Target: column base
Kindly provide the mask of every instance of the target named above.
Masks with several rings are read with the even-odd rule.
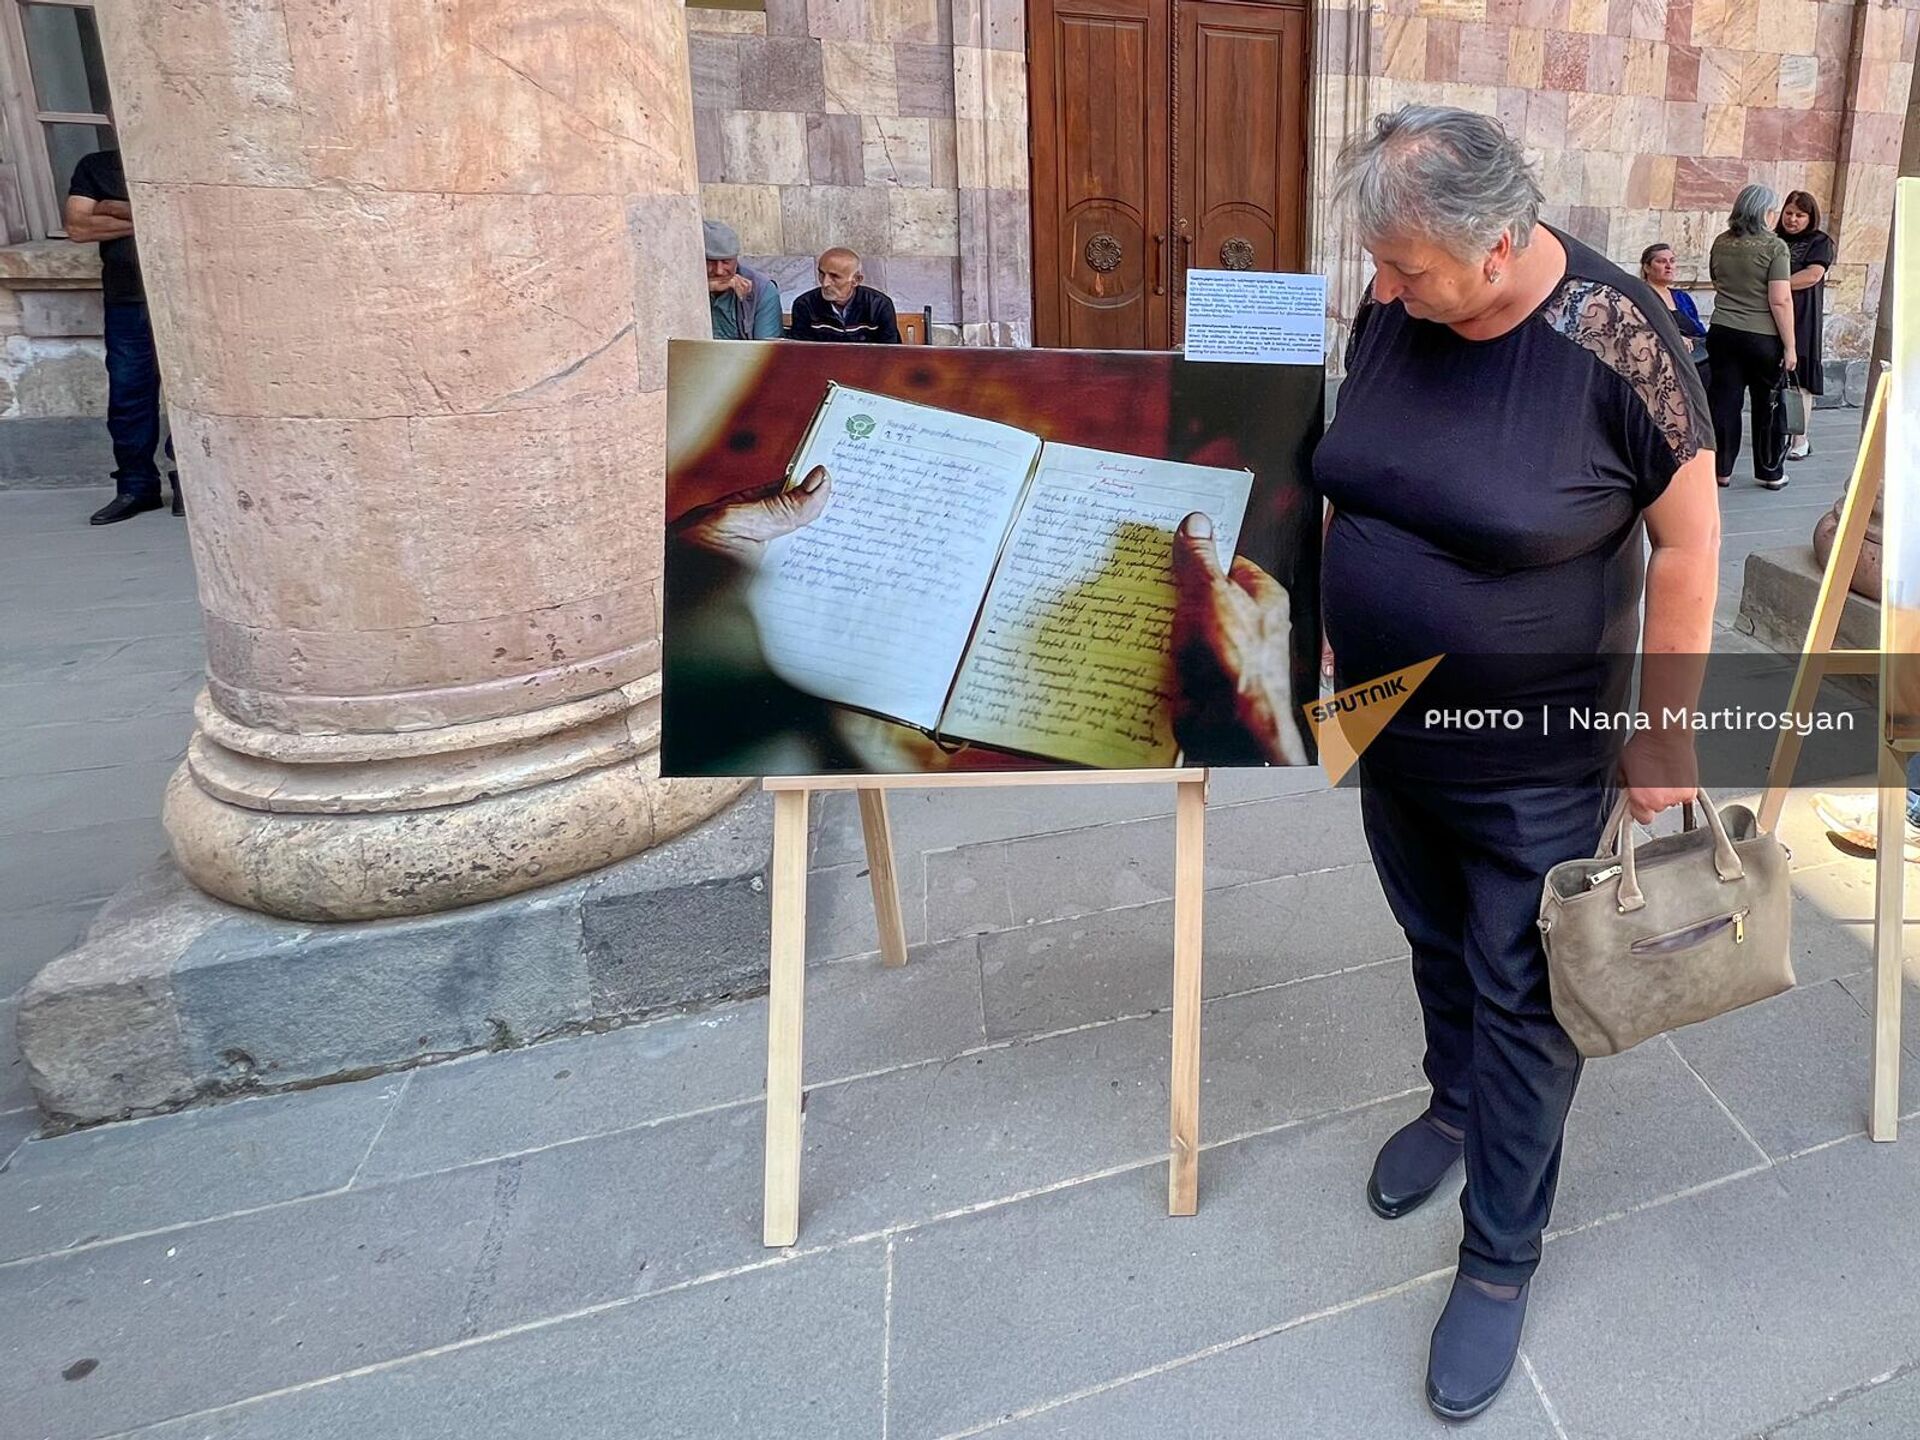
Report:
[[[421,810],[350,814],[258,811],[217,800],[196,781],[191,759],[173,776],[162,813],[176,862],[199,889],[247,909],[301,921],[346,921],[426,914],[487,901],[568,879],[640,853],[683,832],[721,810],[742,792],[748,782],[731,780],[662,780],[655,753],[524,789]]]
[[[47,1119],[59,1127],[125,1118],[203,1101],[350,1079],[482,1049],[513,1047],[765,988],[768,958],[769,804],[757,793],[675,841],[573,881],[447,913],[341,925],[315,925],[237,909],[190,884],[164,859],[108,902],[79,946],[46,965],[20,998],[18,1029],[29,1080]]]
[[[245,725],[225,713],[204,692],[196,708],[196,732],[164,798],[163,819],[179,869],[200,889],[234,904],[285,919],[338,922],[427,914],[492,900],[596,870],[665,842],[717,813],[743,791],[744,780],[662,780],[658,764],[657,676],[595,696],[491,721],[382,733],[296,734]]]

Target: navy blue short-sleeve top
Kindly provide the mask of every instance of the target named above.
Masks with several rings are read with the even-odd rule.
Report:
[[[1408,315],[1401,303],[1364,302],[1356,321],[1335,419],[1314,455],[1315,480],[1335,509],[1323,560],[1323,615],[1344,687],[1441,655],[1449,657],[1368,752],[1369,763],[1390,770],[1462,777],[1461,767],[1538,769],[1542,756],[1509,746],[1503,756],[1486,734],[1435,729],[1420,722],[1431,706],[1502,706],[1538,710],[1619,703],[1637,645],[1644,569],[1641,517],[1682,465],[1713,442],[1704,390],[1670,315],[1651,290],[1578,241],[1553,230],[1568,255],[1566,275],[1532,315],[1505,335],[1477,341]],[[1558,751],[1547,758],[1555,768],[1578,764]]]

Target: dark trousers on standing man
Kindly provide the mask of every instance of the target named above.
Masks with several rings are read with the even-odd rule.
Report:
[[[1752,416],[1755,478],[1764,481],[1781,479],[1784,471],[1786,444],[1784,417],[1777,395],[1783,375],[1784,349],[1778,335],[1762,335],[1713,324],[1708,331],[1709,374],[1709,402],[1716,443],[1716,467],[1719,477],[1731,477],[1742,444],[1742,403],[1749,405]]]
[[[1494,1284],[1524,1284],[1536,1268],[1557,1184],[1564,1124],[1581,1071],[1582,1059],[1552,1013],[1545,957],[1537,922],[1544,874],[1557,862],[1594,853],[1613,794],[1599,779],[1580,787],[1495,789],[1401,781],[1368,773],[1363,765],[1362,811],[1368,842],[1390,907],[1411,945],[1413,978],[1423,1013],[1432,1115],[1465,1134],[1464,1236],[1460,1256],[1461,1273]]]
[[[107,422],[116,460],[115,477],[118,494],[144,499],[160,496],[160,474],[155,458],[161,430],[159,367],[146,303],[106,303],[104,335],[109,394]],[[166,448],[170,460],[174,454],[170,436]]]

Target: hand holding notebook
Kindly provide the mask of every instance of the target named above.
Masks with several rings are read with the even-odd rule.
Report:
[[[1186,514],[1208,514],[1223,563],[1230,561],[1249,498],[1252,473],[1061,445],[1007,425],[832,385],[787,471],[789,483],[823,466],[831,476],[832,499],[813,523],[767,542],[747,594],[769,668],[801,690],[944,736],[1068,763],[1102,766],[1169,766],[1179,757],[1172,724],[1172,535]]]

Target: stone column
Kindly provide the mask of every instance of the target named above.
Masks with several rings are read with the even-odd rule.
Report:
[[[675,0],[117,0],[100,14],[205,614],[209,676],[187,760],[169,788],[165,819],[179,865],[216,896],[284,917],[341,921],[440,910],[555,881],[636,853],[699,821],[731,799],[738,785],[662,783],[656,761],[665,337],[706,331],[684,18]]]

